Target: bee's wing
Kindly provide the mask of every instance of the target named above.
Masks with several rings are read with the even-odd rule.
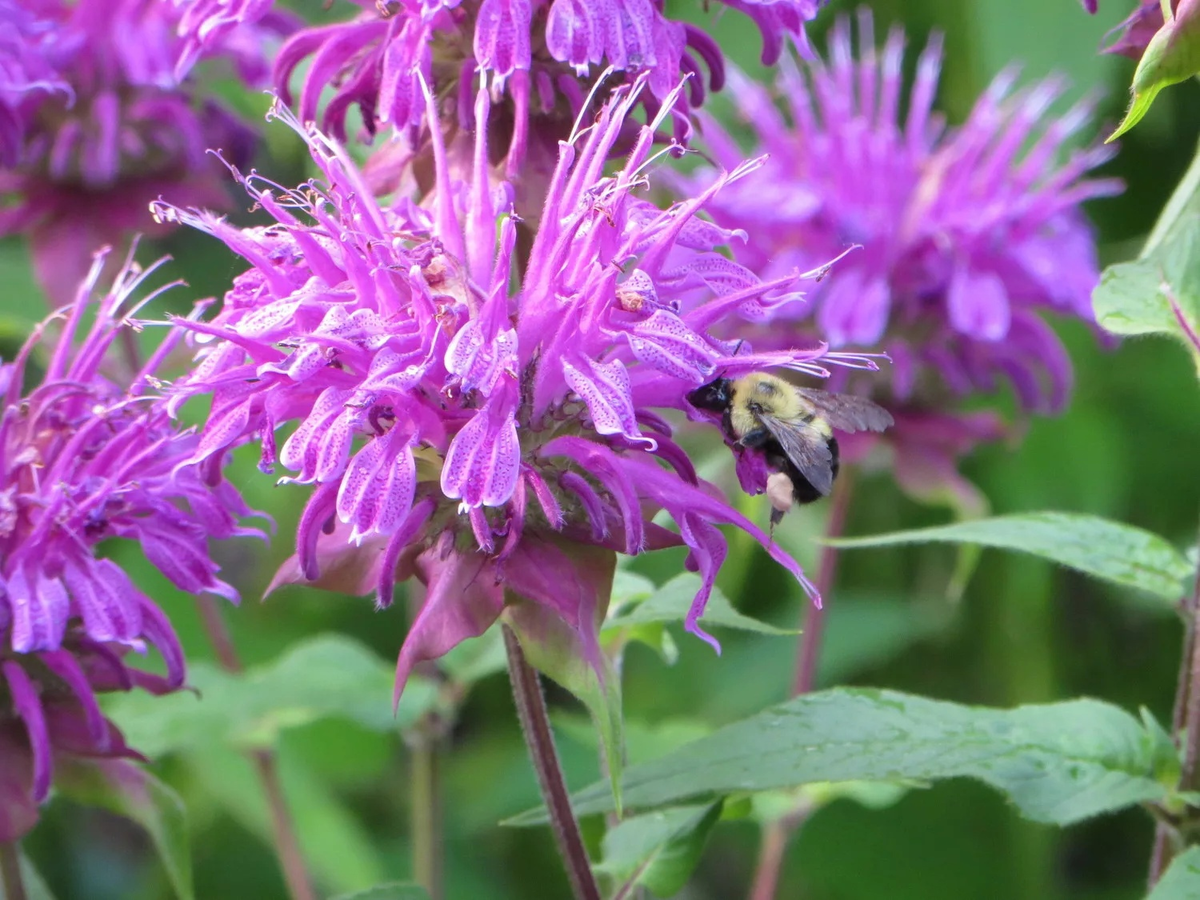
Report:
[[[889,412],[868,399],[850,394],[844,394],[804,388],[796,388],[797,392],[808,402],[812,404],[823,418],[833,427],[842,431],[853,432],[862,430],[883,431],[895,422]]]
[[[832,456],[826,437],[806,423],[782,420],[768,415],[760,415],[759,419],[779,444],[785,454],[820,494],[827,495],[831,491],[834,477]]]

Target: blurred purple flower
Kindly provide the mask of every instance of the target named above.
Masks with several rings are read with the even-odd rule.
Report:
[[[25,7],[18,27],[2,40],[22,42],[24,64],[16,66],[57,90],[25,90],[15,97],[0,84],[0,147],[19,139],[16,152],[4,151],[17,164],[0,171],[0,235],[23,233],[29,237],[36,274],[55,304],[69,301],[97,246],[122,241],[154,226],[147,212],[149,200],[166,193],[185,203],[226,204],[222,168],[204,152],[210,147],[222,147],[235,159],[249,158],[254,132],[216,102],[197,99],[190,84],[178,85],[173,72],[180,41],[175,33],[178,16],[171,4],[157,0],[41,0]],[[226,44],[225,55],[244,72],[253,72],[256,55],[260,77],[266,73],[261,39],[252,46]],[[11,78],[6,64],[0,64],[0,79]],[[2,125],[7,116],[16,124]]]
[[[272,0],[169,0],[179,12],[176,33],[180,39],[175,46],[175,78],[181,81],[199,60],[211,56],[230,55],[237,66],[242,79],[250,84],[261,85],[269,78],[269,69],[262,45],[264,41],[273,42],[298,28],[302,21],[288,13],[275,11]]]
[[[25,140],[25,124],[19,110],[28,95],[60,94],[69,102],[71,95],[70,88],[59,75],[53,47],[52,29],[15,0],[0,0],[0,19],[6,26],[0,33],[0,168],[13,167],[20,161]]]
[[[422,77],[446,103],[443,115],[469,130],[477,71],[497,96],[506,89],[512,106],[493,118],[511,137],[509,153],[510,174],[519,166],[532,126],[530,120],[567,126],[552,134],[552,143],[563,137],[586,103],[579,82],[606,66],[629,77],[648,72],[649,93],[642,96],[653,113],[685,73],[693,75],[684,101],[676,102],[677,132],[686,129],[686,107],[701,105],[705,93],[700,63],[708,68],[710,88],[718,91],[724,82],[724,60],[716,41],[698,27],[666,17],[663,0],[426,0],[387,0],[377,4],[358,0],[368,10],[351,22],[306,29],[293,37],[280,53],[275,77],[280,94],[290,103],[289,83],[302,60],[312,59],[296,108],[302,121],[318,121],[318,108],[324,89],[333,84],[334,92],[319,120],[336,139],[345,142],[345,118],[351,107],[359,106],[367,136],[389,126],[401,131],[420,127],[425,110],[419,83]],[[825,0],[723,0],[724,5],[744,12],[757,23],[763,36],[763,63],[774,63],[789,37],[805,48],[804,24],[815,17]]]
[[[181,591],[214,593],[237,601],[236,591],[220,579],[207,551],[207,540],[244,534],[235,517],[248,513],[236,491],[220,480],[217,468],[190,465],[199,438],[178,432],[163,408],[144,394],[156,366],[180,337],[174,332],[141,370],[118,385],[104,375],[108,353],[132,310],[123,307],[147,276],[127,260],[109,292],[97,302],[90,301],[105,260],[100,253],[74,302],[38,329],[13,362],[0,368],[0,467],[0,841],[15,841],[36,822],[38,807],[50,791],[56,757],[139,758],[97,706],[95,693],[141,687],[156,693],[178,689],[184,682],[184,654],[166,617],[113,560],[96,555],[96,545],[115,537],[139,542],[147,558]],[[149,645],[159,650],[166,668],[165,678],[127,667],[121,658],[130,650],[144,652]],[[58,320],[62,323],[51,342],[42,339]]]
[[[679,95],[667,94],[659,119],[637,131],[624,169],[606,177],[605,164],[647,82],[643,76],[617,92],[590,126],[564,145],[526,263],[513,266],[518,233],[507,186],[488,183],[487,89],[476,95],[474,164],[455,182],[437,131],[433,134],[437,189],[428,209],[403,201],[381,209],[342,149],[311,127],[303,131],[325,180],[287,192],[253,175],[242,182],[275,223],[268,228],[236,229],[214,215],[160,205],[159,214],[211,232],[252,265],[236,279],[215,322],[190,326],[208,341],[178,396],[213,395],[197,460],[257,436],[267,472],[278,462],[316,488],[300,520],[295,565],[279,579],[324,577],[348,592],[376,589],[380,607],[391,603],[394,581],[416,573],[430,588],[399,656],[398,690],[417,661],[438,657],[465,638],[481,634],[517,596],[530,612],[525,628],[569,636],[574,654],[599,667],[598,628],[616,555],[682,544],[703,581],[686,626],[715,645],[698,624],[727,548],[718,525],[730,523],[754,536],[811,591],[798,565],[697,475],[657,409],[686,410],[685,393],[715,376],[778,366],[821,377],[829,363],[874,368],[862,355],[786,349],[763,354],[714,339],[709,332],[739,311],[763,310],[795,300],[800,276],[790,272],[764,282],[716,250],[735,235],[696,217],[721,188],[750,174],[762,161],[734,166],[696,197],[663,210],[636,196],[653,161],[654,135]],[[680,529],[677,535],[650,521],[662,509]],[[300,424],[277,450],[275,432],[291,420]],[[370,562],[346,564],[351,541]]]
[[[924,415],[913,420],[906,409],[939,412],[939,435],[957,398],[1010,382],[1023,409],[1047,414],[1061,409],[1068,399],[1072,375],[1069,357],[1040,313],[1048,310],[1091,322],[1090,292],[1099,279],[1094,236],[1080,208],[1083,201],[1120,192],[1120,182],[1085,177],[1116,151],[1098,144],[1066,153],[1065,146],[1088,121],[1092,104],[1083,101],[1061,115],[1047,115],[1064,86],[1054,78],[1015,92],[1016,71],[1006,70],[991,83],[962,127],[948,131],[932,109],[940,69],[941,41],[934,37],[919,58],[911,95],[901,97],[904,34],[894,29],[881,52],[875,49],[870,12],[859,14],[860,55],[856,59],[846,18],[833,29],[828,61],[814,60],[802,72],[787,64],[775,87],[787,111],[782,113],[768,90],[737,75],[733,80],[734,105],[770,157],[766,165],[716,197],[708,208],[718,225],[748,230],[751,240],[734,250],[736,260],[766,278],[797,267],[807,269],[857,244],[862,246],[836,265],[805,306],[781,308],[771,324],[749,332],[761,349],[772,338],[785,343],[804,335],[820,337],[833,346],[881,344],[895,363],[887,397],[879,399],[896,415],[897,425],[879,440],[915,445]],[[702,128],[716,165],[726,166],[743,152],[716,122],[705,117]],[[705,184],[712,176],[701,172],[690,184]],[[780,328],[779,318],[795,321],[795,329]],[[964,420],[964,435],[979,433]]]

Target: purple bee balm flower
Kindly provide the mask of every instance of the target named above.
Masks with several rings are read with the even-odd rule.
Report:
[[[438,132],[433,132],[436,192],[424,207],[406,201],[379,207],[344,150],[312,128],[302,129],[324,181],[288,192],[254,176],[241,180],[275,224],[239,230],[213,215],[161,205],[158,214],[208,230],[249,262],[214,322],[189,326],[204,340],[195,372],[179,385],[179,398],[211,394],[212,406],[196,458],[201,461],[253,436],[262,444],[262,469],[279,464],[316,488],[301,518],[295,562],[281,576],[375,588],[380,607],[390,604],[395,580],[414,574],[429,585],[424,604],[399,655],[398,691],[416,662],[435,657],[490,626],[508,604],[523,608],[524,633],[569,634],[575,655],[599,667],[597,625],[604,612],[615,555],[683,544],[703,583],[685,623],[690,631],[715,644],[698,623],[727,548],[719,526],[728,523],[753,535],[811,591],[798,565],[696,474],[659,411],[687,409],[685,394],[721,373],[731,376],[778,366],[820,377],[834,364],[875,368],[863,355],[785,348],[765,354],[711,337],[711,331],[735,314],[794,302],[800,276],[788,272],[764,282],[717,250],[735,235],[696,217],[719,191],[754,171],[762,160],[736,166],[695,197],[663,210],[636,195],[653,161],[654,135],[680,94],[668,94],[658,120],[633,132],[631,153],[619,174],[605,175],[605,164],[646,84],[645,76],[618,90],[593,123],[562,146],[539,228],[521,264],[515,264],[518,230],[507,185],[489,182],[487,89],[476,96],[473,164],[456,183]],[[293,420],[299,427],[277,448],[275,432]],[[677,534],[651,521],[660,510],[677,525]]]
[[[59,90],[26,90],[14,103],[0,87],[0,120],[15,115],[16,127],[0,127],[0,143],[9,143],[17,133],[23,141],[14,155],[20,164],[0,172],[0,235],[23,233],[29,238],[37,276],[55,304],[69,301],[95,248],[155,227],[146,210],[151,199],[167,193],[185,203],[226,204],[222,166],[206,154],[207,147],[223,147],[233,158],[248,158],[254,143],[253,131],[220,105],[194,96],[190,84],[178,85],[173,74],[180,38],[175,34],[178,16],[171,4],[157,0],[43,0],[24,13],[25,33],[36,37],[36,48]],[[261,41],[254,48],[226,46],[226,56],[245,71],[253,67],[252,60],[264,52]]]
[[[936,449],[971,446],[943,440],[947,414],[961,397],[1011,383],[1024,410],[1052,414],[1067,402],[1072,376],[1069,357],[1041,314],[1050,311],[1091,322],[1090,294],[1099,279],[1094,236],[1080,208],[1083,201],[1120,192],[1120,182],[1086,178],[1115,151],[1098,145],[1065,153],[1066,143],[1088,122],[1089,102],[1052,117],[1046,114],[1063,87],[1053,79],[1014,92],[1015,71],[998,75],[962,126],[948,131],[933,110],[942,48],[936,36],[920,56],[911,95],[901,97],[904,34],[895,29],[880,52],[874,48],[871,15],[864,11],[859,18],[860,54],[855,58],[847,19],[833,29],[828,61],[814,60],[801,71],[786,65],[775,89],[784,101],[783,112],[768,89],[734,77],[735,106],[771,157],[768,164],[715,197],[708,209],[722,227],[747,229],[751,240],[734,248],[734,259],[765,277],[797,267],[807,268],[859,244],[813,292],[807,307],[780,307],[771,324],[748,332],[760,348],[806,336],[819,337],[833,346],[882,344],[894,361],[894,376],[882,401],[895,415],[898,424],[879,440],[913,446],[920,436],[904,434],[938,412]],[[711,119],[703,119],[704,136],[717,165],[726,166],[741,153],[732,138]],[[965,419],[963,436],[981,434]],[[701,173],[691,184],[706,184],[712,176]]]
[[[477,73],[499,93],[506,89],[511,102],[497,121],[510,138],[510,174],[519,168],[531,130],[552,129],[551,146],[564,137],[586,102],[578,80],[607,67],[629,78],[648,72],[650,93],[642,97],[654,112],[684,74],[693,74],[685,103],[677,101],[678,131],[686,130],[686,107],[699,105],[705,96],[700,64],[708,68],[711,89],[719,90],[724,80],[724,59],[715,41],[699,28],[666,17],[662,0],[392,0],[375,4],[360,0],[367,11],[351,22],[307,29],[294,36],[280,52],[275,76],[280,94],[291,103],[289,83],[302,60],[312,59],[299,97],[298,112],[303,121],[318,121],[318,108],[324,89],[332,84],[335,90],[319,121],[336,139],[345,142],[345,117],[350,108],[358,105],[368,136],[389,125],[401,131],[419,129],[424,113],[420,77],[433,86],[436,96],[448,98],[443,114],[468,129]],[[815,17],[824,0],[722,0],[753,18],[763,32],[763,62],[774,63],[788,37],[804,45],[804,24]],[[622,82],[615,77],[608,88]]]
[[[212,56],[232,55],[243,80],[255,85],[262,85],[269,78],[269,68],[262,51],[262,42],[273,42],[298,28],[302,21],[288,13],[275,11],[272,0],[169,0],[180,11],[176,31],[180,40],[176,46],[175,77],[181,81],[199,60]]]
[[[48,25],[14,0],[0,0],[0,19],[6,26],[0,36],[0,168],[14,167],[20,161],[25,141],[25,121],[19,110],[27,97],[56,92],[69,101],[71,95],[69,86],[59,76],[52,32]]]
[[[147,276],[127,261],[110,291],[96,303],[90,299],[105,263],[100,253],[74,302],[40,328],[11,363],[0,368],[0,777],[0,841],[14,841],[33,825],[53,780],[55,759],[137,757],[97,706],[95,693],[139,687],[161,693],[183,685],[185,660],[168,619],[113,560],[96,555],[97,545],[114,538],[138,541],[149,559],[176,587],[189,592],[211,592],[236,601],[236,592],[219,578],[206,549],[208,539],[244,534],[235,517],[248,513],[235,490],[219,480],[217,468],[191,465],[199,437],[177,432],[163,407],[144,395],[155,368],[180,336],[171,336],[139,372],[122,377],[123,389],[105,375],[109,351],[132,310],[122,308]],[[152,675],[127,666],[122,658],[130,650],[142,651],[154,646],[164,661],[166,676]],[[44,375],[34,376],[30,362],[42,345]]]

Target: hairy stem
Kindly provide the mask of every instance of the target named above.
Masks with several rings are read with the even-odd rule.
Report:
[[[0,843],[0,884],[3,888],[5,900],[27,900],[27,894],[25,890],[20,865],[20,856],[17,843]]]
[[[1179,786],[1180,790],[1194,791],[1200,783],[1200,643],[1197,639],[1197,633],[1200,628],[1200,564],[1198,564],[1191,592],[1180,601],[1180,608],[1184,622],[1183,646],[1173,711],[1172,732],[1177,744],[1186,739]],[[1148,875],[1149,888],[1153,888],[1171,862],[1174,850],[1174,830],[1161,821],[1156,828]]]
[[[503,626],[503,633],[515,703],[524,736],[550,818],[556,842],[570,881],[575,900],[600,900],[600,894],[581,835],[578,823],[573,814],[554,743],[544,698],[537,674],[527,661],[516,637],[510,628]]]
[[[798,646],[795,673],[791,693],[796,696],[811,692],[815,685],[818,660],[824,630],[826,605],[835,580],[839,555],[836,547],[827,545],[822,548],[815,583],[822,600],[822,606],[808,608]],[[772,900],[776,895],[780,874],[790,839],[808,815],[806,811],[771,822],[765,829],[761,849],[749,895],[750,900]],[[829,538],[838,537],[843,531],[852,492],[852,483],[849,471],[844,471],[835,488],[825,534]]]
[[[425,888],[432,900],[442,900],[443,894],[440,838],[441,834],[441,800],[439,787],[438,742],[436,737],[422,733],[410,743],[411,825],[415,881]]]
[[[817,665],[824,630],[825,614],[828,597],[832,590],[836,576],[839,554],[837,547],[826,545],[822,547],[815,584],[822,599],[822,607],[810,606],[804,620],[804,627],[798,648],[795,675],[792,687],[792,696],[797,696],[810,692],[815,684]],[[838,482],[831,501],[831,507],[826,528],[826,538],[834,538],[840,536],[843,530],[852,492],[851,476],[848,470]]]
[[[270,749],[259,749],[248,753],[266,797],[273,828],[275,851],[291,900],[317,900],[292,822],[279,776],[275,752]],[[207,595],[199,595],[197,601],[204,629],[222,667],[231,674],[240,674],[244,669],[215,600]]]

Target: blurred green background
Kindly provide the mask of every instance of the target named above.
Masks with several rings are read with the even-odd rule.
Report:
[[[1037,561],[987,550],[960,602],[945,595],[956,557],[947,546],[846,552],[833,596],[821,682],[891,687],[964,702],[1004,705],[1090,695],[1169,719],[1182,629],[1169,608]],[[837,800],[810,819],[788,855],[779,897],[824,900],[967,898],[1118,900],[1141,897],[1153,826],[1138,810],[1061,831],[1021,821],[988,788],[962,781],[911,792],[881,811]],[[1200,487],[1194,467],[1200,439],[1200,403],[1191,362],[1178,346],[1152,338],[1102,350],[1084,326],[1067,322],[1059,328],[1075,359],[1077,388],[1068,414],[1032,422],[1021,445],[991,447],[965,461],[965,474],[985,492],[995,512],[1055,509],[1093,513],[1148,528],[1184,548],[1194,544]],[[322,716],[298,702],[269,728],[279,733],[284,780],[324,895],[410,877],[408,752],[398,729],[367,727],[363,717]],[[569,896],[547,831],[500,828],[497,821],[534,805],[537,797],[503,674],[492,674],[475,684],[461,708],[443,757],[448,897],[527,900]],[[953,122],[961,121],[988,80],[1009,62],[1023,61],[1026,78],[1062,71],[1079,94],[1096,90],[1106,127],[1120,119],[1133,63],[1095,54],[1103,33],[1127,14],[1130,0],[1105,0],[1100,15],[1089,18],[1073,0],[876,0],[877,35],[890,23],[903,24],[917,48],[933,27],[946,32],[946,59],[939,104]],[[226,616],[247,665],[268,665],[299,642],[329,631],[349,635],[377,651],[379,671],[388,670],[405,632],[404,603],[378,614],[369,601],[291,588],[258,602],[272,572],[288,552],[304,489],[279,486],[254,470],[252,457],[239,460],[249,502],[277,518],[276,537],[270,549],[251,542],[219,548],[221,563],[246,600]],[[793,639],[724,632],[722,657],[677,632],[678,662],[672,667],[644,646],[628,651],[624,699],[631,730],[651,750],[786,698],[794,653]],[[286,896],[269,847],[264,809],[244,757],[216,740],[195,742],[156,761],[155,769],[180,791],[188,807],[198,897],[272,900]],[[25,846],[59,900],[170,897],[169,885],[144,833],[122,820],[57,799]],[[1104,172],[1126,179],[1126,195],[1091,206],[1106,263],[1131,257],[1191,158],[1200,128],[1200,88],[1192,82],[1166,91]],[[781,626],[795,626],[804,607],[797,588],[756,548],[740,545],[720,581],[741,611]],[[759,827],[747,819],[719,825],[684,898],[744,897],[755,863]],[[213,240],[183,232],[141,254],[172,253],[175,274],[191,284],[171,294],[175,309],[222,289],[240,268]],[[846,532],[867,534],[946,521],[949,511],[918,506],[900,494],[885,473],[860,477]],[[44,312],[19,242],[0,243],[6,341]],[[170,614],[194,662],[212,659],[192,600],[175,593],[128,548],[113,548]],[[595,743],[578,726],[582,710],[564,693],[551,690],[568,778],[578,788],[598,777]],[[285,184],[304,175],[302,152],[285,128],[274,125],[258,169]],[[746,19],[732,12],[720,16],[720,37],[732,59],[757,74],[758,35]],[[780,536],[812,564],[811,541],[826,511],[811,507],[789,519]],[[363,678],[357,702],[389,716],[386,678]],[[681,569],[681,555],[667,553],[634,566],[660,582]],[[711,24],[716,14],[692,0],[670,0],[669,14]],[[836,15],[853,4],[834,2],[810,31],[816,48]],[[257,95],[238,102],[259,112],[266,104]],[[755,519],[766,518],[758,500],[745,506]]]

